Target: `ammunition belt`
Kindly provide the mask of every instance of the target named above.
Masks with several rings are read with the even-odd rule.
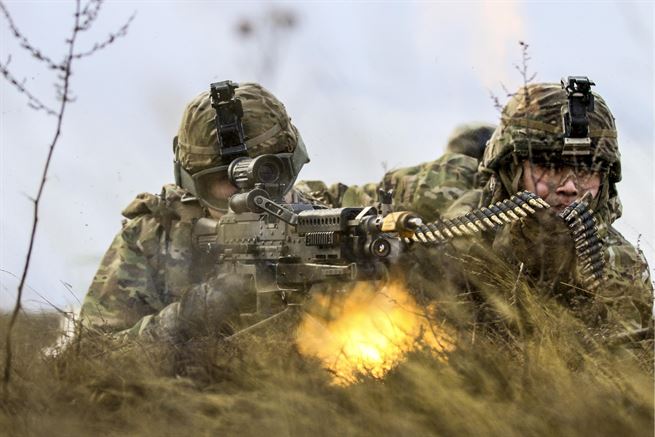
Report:
[[[605,262],[603,241],[599,233],[599,227],[593,212],[585,201],[576,201],[562,211],[559,216],[566,221],[574,241],[578,264],[578,272],[584,285],[591,291],[597,289],[603,279]]]
[[[416,229],[412,240],[419,243],[434,244],[445,242],[455,237],[470,236],[487,230],[496,231],[500,227],[517,221],[524,217],[535,214],[536,210],[551,207],[545,201],[532,192],[522,191],[504,200],[491,205],[474,210],[464,215],[451,219],[438,220],[423,224]]]

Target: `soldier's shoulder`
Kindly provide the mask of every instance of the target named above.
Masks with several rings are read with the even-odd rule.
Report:
[[[614,264],[619,264],[623,265],[636,264],[647,266],[647,262],[640,248],[634,245],[625,238],[617,229],[609,225],[604,242],[610,257],[610,262]]]
[[[473,210],[479,207],[483,196],[483,189],[472,189],[465,192],[451,204],[451,206],[443,213],[442,217],[449,219],[464,215]]]
[[[161,219],[168,218],[176,218],[199,217],[203,215],[203,211],[199,204],[187,191],[176,185],[172,184],[168,184],[163,186],[160,194],[155,194],[147,192],[140,193],[123,209],[122,214],[126,219],[133,219],[143,216],[150,216]]]
[[[173,184],[163,185],[161,192],[157,194],[144,192],[137,195],[122,212],[124,218],[121,234],[123,240],[129,244],[141,246],[147,241],[158,240],[161,229],[170,230],[174,223],[182,221],[189,222],[205,215],[199,203],[182,188]]]
[[[386,172],[382,180],[389,181],[393,181],[401,178],[415,175],[421,172],[428,163],[420,163],[413,166],[398,168],[393,169]]]
[[[453,152],[446,152],[437,159],[424,164],[423,172],[436,171],[450,171],[457,170],[472,173],[478,172],[479,161],[475,158],[465,154]]]

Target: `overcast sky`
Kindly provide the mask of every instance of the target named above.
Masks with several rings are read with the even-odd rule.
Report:
[[[76,100],[68,109],[43,199],[39,230],[25,300],[27,308],[38,309],[46,305],[37,292],[58,306],[74,305],[83,297],[102,255],[120,226],[120,212],[138,192],[158,192],[163,184],[172,181],[172,143],[185,103],[215,80],[260,81],[283,101],[307,144],[311,159],[300,178],[352,184],[379,180],[384,173],[382,161],[391,169],[437,158],[443,150],[448,134],[458,123],[473,121],[497,122],[498,114],[489,96],[491,91],[503,99],[501,83],[513,91],[522,82],[513,65],[520,62],[519,39],[530,43],[530,70],[537,72],[537,81],[558,81],[564,75],[588,75],[616,116],[623,159],[623,181],[618,185],[625,211],[617,226],[633,243],[643,233],[640,244],[653,264],[654,229],[653,148],[654,9],[652,3],[569,2],[537,3],[469,2],[465,3],[290,3],[152,2],[114,1],[104,5],[95,29],[80,40],[80,48],[86,48],[120,26],[133,12],[137,14],[126,37],[75,66],[72,87]],[[0,309],[12,304],[17,283],[27,245],[32,212],[29,197],[35,195],[55,120],[28,108],[24,98],[4,81],[0,82],[0,269]],[[5,2],[17,25],[43,51],[60,60],[71,21],[73,2]],[[21,53],[4,19],[0,19],[0,60],[12,55],[11,68],[40,99],[54,103],[53,74]],[[277,29],[269,19],[275,11],[290,11],[297,19],[292,29]],[[236,28],[246,18],[255,30],[248,39],[240,36]]]

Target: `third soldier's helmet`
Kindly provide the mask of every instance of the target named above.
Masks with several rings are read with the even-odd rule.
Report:
[[[605,206],[609,209],[611,222],[621,214],[615,185],[621,178],[620,156],[614,118],[604,99],[589,88],[594,84],[585,77],[569,77],[560,84],[550,83],[531,84],[518,90],[502,110],[501,120],[488,143],[480,168],[482,172],[495,175],[507,193],[514,191],[521,172],[521,162],[528,159],[540,164],[584,166],[603,173],[602,190],[595,207]]]
[[[230,163],[240,157],[255,157],[267,154],[288,154],[294,179],[304,164],[309,161],[306,149],[297,129],[292,123],[283,104],[272,94],[260,85],[255,83],[245,83],[238,85],[228,81],[212,84],[211,90],[201,93],[186,106],[174,144],[176,175],[176,183],[197,197],[205,206],[224,211],[227,207],[227,199],[216,198],[204,192],[206,179],[220,177],[227,178],[227,170]],[[291,189],[292,181],[286,189]]]
[[[468,123],[466,124],[458,125],[454,130],[449,137],[446,149],[447,152],[459,153],[467,155],[477,159],[481,160],[485,150],[487,142],[490,138],[494,131],[495,125],[484,123]]]

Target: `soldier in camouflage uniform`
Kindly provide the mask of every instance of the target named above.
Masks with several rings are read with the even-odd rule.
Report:
[[[173,332],[178,324],[181,313],[204,312],[211,307],[207,303],[221,298],[213,294],[206,278],[214,266],[192,249],[192,227],[196,219],[208,216],[217,218],[227,211],[228,198],[238,190],[226,179],[227,162],[219,156],[215,117],[217,113],[211,105],[209,92],[203,92],[191,101],[185,109],[174,147],[178,178],[177,185],[165,185],[159,195],[144,193],[138,195],[122,212],[125,218],[122,229],[115,238],[103,259],[83,303],[81,314],[84,327],[109,332],[124,331],[135,335],[160,331]],[[243,109],[242,121],[248,156],[253,157],[270,153],[293,152],[298,171],[309,160],[299,132],[291,122],[283,104],[267,90],[254,82],[239,85],[235,92],[236,98],[240,99]],[[216,317],[220,318],[222,309],[218,308]]]
[[[450,136],[445,153],[437,160],[387,172],[380,183],[370,183],[363,185],[346,186],[339,183],[328,186],[320,181],[302,181],[297,184],[298,188],[318,200],[333,207],[348,206],[372,206],[378,203],[378,190],[382,188],[386,191],[393,190],[393,210],[411,210],[426,220],[434,220],[465,192],[475,187],[478,166],[487,142],[494,130],[494,126],[481,123],[471,123],[458,126]]]
[[[430,221],[437,219],[457,199],[465,192],[476,187],[476,178],[478,166],[486,145],[494,129],[493,125],[478,123],[459,125],[453,132],[450,137],[444,154],[436,160],[410,167],[388,172],[380,183],[380,187],[386,191],[393,190],[393,202],[395,210],[410,210],[416,213],[425,220]]]
[[[509,197],[521,189],[533,191],[551,205],[551,209],[508,226],[491,236],[489,243],[494,252],[512,264],[523,264],[524,270],[539,288],[562,299],[582,319],[590,325],[614,332],[623,332],[652,326],[652,286],[647,263],[641,251],[630,244],[611,224],[621,216],[621,206],[616,187],[621,178],[620,157],[614,118],[604,100],[595,92],[593,110],[587,111],[590,154],[586,155],[567,154],[566,131],[562,115],[569,104],[567,92],[560,84],[541,83],[530,85],[516,92],[503,110],[501,121],[488,144],[480,169],[488,180],[484,188],[471,191],[463,196],[444,214],[444,218],[451,218]],[[604,252],[601,256],[605,264],[604,276],[597,290],[589,290],[582,278],[569,228],[557,214],[586,194],[597,222]],[[469,249],[476,252],[473,244]]]

